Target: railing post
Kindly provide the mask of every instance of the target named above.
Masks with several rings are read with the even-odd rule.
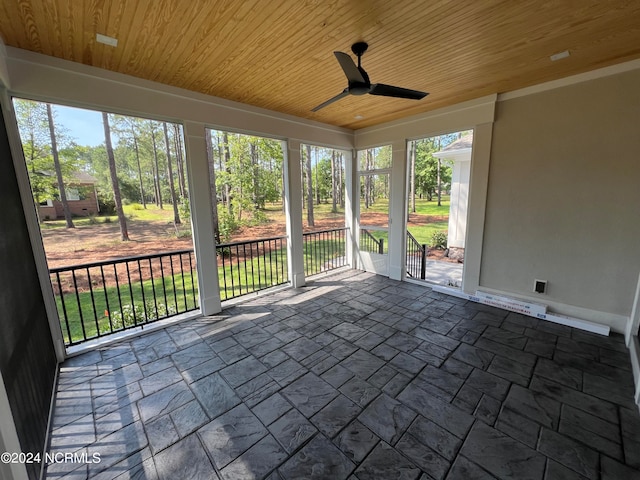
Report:
[[[380,239],[378,248],[379,250],[379,254],[384,254],[384,239]]]
[[[428,246],[425,244],[422,245],[421,260],[421,269],[420,278],[424,280],[426,277],[426,266],[427,252]]]

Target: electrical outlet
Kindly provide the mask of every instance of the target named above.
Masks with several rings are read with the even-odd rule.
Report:
[[[536,279],[535,281],[534,279],[534,292],[541,294],[542,294],[546,293],[547,285],[547,281],[545,280],[540,280]]]

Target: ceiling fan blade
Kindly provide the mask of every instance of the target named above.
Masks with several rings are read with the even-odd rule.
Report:
[[[313,112],[315,112],[323,108],[348,95],[349,95],[349,93],[348,88],[345,88],[341,93],[322,103],[311,110]]]
[[[334,53],[347,78],[349,83],[356,82],[361,83],[365,83],[366,81],[351,57],[343,52],[335,51]]]
[[[379,83],[371,86],[370,94],[375,95],[386,96],[400,98],[413,99],[418,100],[423,98],[428,95],[428,93],[415,90],[408,89]]]

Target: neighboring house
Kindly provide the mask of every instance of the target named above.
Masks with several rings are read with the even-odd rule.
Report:
[[[84,172],[77,172],[65,189],[69,208],[73,216],[83,216],[96,215],[99,211],[99,207],[95,185],[97,181],[94,177]],[[40,220],[53,220],[59,218],[64,218],[64,212],[62,202],[58,199],[48,199],[38,205],[38,212]]]

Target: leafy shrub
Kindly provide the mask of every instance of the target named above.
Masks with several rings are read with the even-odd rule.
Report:
[[[181,220],[185,222],[189,222],[190,220],[190,208],[189,199],[186,197],[181,197],[179,200],[178,205],[178,209]]]
[[[239,229],[240,224],[234,216],[229,214],[225,209],[221,209],[218,211],[219,221],[219,229],[222,243],[229,241],[233,233]]]
[[[431,248],[441,249],[445,249],[447,246],[448,235],[448,231],[444,230],[445,231],[436,231],[432,233],[431,240]]]
[[[115,201],[111,198],[99,193],[98,198],[99,210],[102,215],[116,215],[116,210]]]
[[[136,210],[139,211],[143,210],[143,206],[141,204],[137,203],[132,203],[131,206],[132,210]]]
[[[155,302],[146,302],[146,316],[144,305],[140,304],[133,305],[129,304],[123,305],[122,311],[117,311],[111,312],[110,316],[112,325],[116,329],[128,327],[173,315],[177,313],[174,306],[167,306],[162,303],[157,303],[157,309]],[[109,325],[104,325],[101,329],[101,333],[105,333],[109,332]]]

